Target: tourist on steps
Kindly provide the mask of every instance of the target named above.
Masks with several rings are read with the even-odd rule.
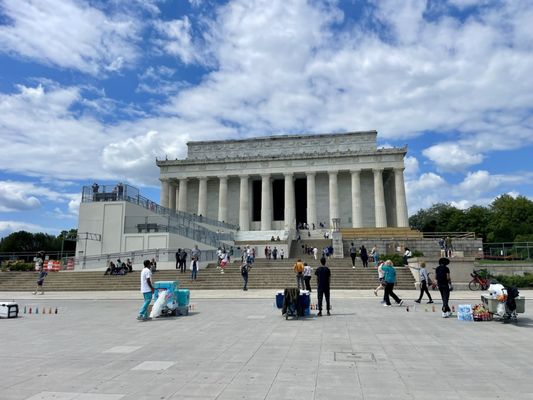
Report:
[[[352,268],[356,269],[355,268],[355,261],[357,254],[357,250],[353,242],[352,242],[349,250],[351,259],[352,261]]]
[[[303,273],[304,277],[305,287],[310,293],[311,291],[311,287],[310,283],[312,276],[312,267],[310,266],[306,263],[304,263],[304,269]]]
[[[300,258],[299,258],[295,264],[294,263],[293,269],[296,275],[296,279],[298,289],[304,289],[305,288],[304,284],[303,273],[304,269],[304,265]]]

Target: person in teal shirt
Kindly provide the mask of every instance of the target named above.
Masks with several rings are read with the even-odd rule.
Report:
[[[400,307],[403,303],[403,300],[398,297],[393,291],[394,286],[396,282],[396,271],[393,265],[391,260],[387,260],[382,267],[382,271],[384,272],[385,292],[384,297],[385,302],[384,306],[389,307],[391,306],[390,298],[391,296]]]

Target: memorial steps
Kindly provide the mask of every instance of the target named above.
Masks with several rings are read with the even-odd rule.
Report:
[[[45,281],[45,291],[103,291],[126,290],[139,290],[139,269],[124,276],[104,276],[102,271],[65,271],[49,273]],[[241,289],[243,283],[239,268],[241,264],[236,262],[228,266],[222,275],[213,263],[199,272],[197,281],[190,282],[190,270],[183,274],[175,270],[161,270],[156,272],[153,277],[154,281],[179,280],[181,287],[193,290],[198,289]],[[293,268],[296,259],[274,260],[257,259],[249,276],[249,289],[267,289],[280,290],[286,287],[294,287],[296,283]],[[331,285],[332,289],[374,289],[377,285],[377,272],[375,268],[363,269],[358,259],[354,270],[349,259],[329,259],[328,264],[332,272]],[[0,291],[35,291],[37,276],[35,272],[0,272]],[[401,289],[411,289],[415,288],[413,276],[408,268],[397,268],[398,282],[396,288]],[[310,264],[315,270],[320,263],[307,256],[301,258]],[[311,287],[316,288],[316,277],[312,276]]]

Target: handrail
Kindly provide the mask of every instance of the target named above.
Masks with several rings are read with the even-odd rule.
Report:
[[[167,215],[176,216],[177,220],[182,220],[184,224],[195,223],[202,223],[233,230],[238,230],[238,225],[228,223],[200,215],[193,214],[164,207],[141,195],[138,189],[130,185],[118,184],[114,186],[107,185],[89,186],[83,186],[82,191],[82,202],[117,201],[127,201],[131,203],[136,204],[155,213],[162,215]]]
[[[439,239],[449,237],[453,239],[458,239],[465,238],[475,239],[476,237],[475,232],[421,232],[424,238],[432,238]]]

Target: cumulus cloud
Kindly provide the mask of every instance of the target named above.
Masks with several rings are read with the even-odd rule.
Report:
[[[59,230],[54,229],[50,230],[50,228],[41,226],[35,224],[18,221],[0,220],[0,237],[5,236],[13,232],[21,231],[22,230],[35,233],[44,232],[56,232]]]
[[[155,43],[165,52],[178,57],[183,63],[188,64],[193,62],[204,63],[205,61],[200,47],[193,42],[191,22],[188,17],[184,16],[183,18],[169,21],[155,21],[154,26],[160,37],[155,39]]]
[[[461,146],[455,143],[439,143],[428,148],[423,151],[424,156],[430,159],[437,167],[439,169],[443,171],[463,171],[470,166],[478,164],[483,161],[483,156],[477,153],[473,153],[470,149]]]
[[[43,0],[39,1],[23,0],[4,0],[0,5],[0,10],[7,18],[8,23],[0,25],[0,49],[5,52],[13,53],[20,56],[58,67],[78,70],[87,74],[95,75],[104,70],[115,71],[121,69],[124,65],[133,63],[138,56],[139,51],[135,44],[140,30],[140,24],[131,17],[111,16],[83,2],[71,0]]]
[[[68,203],[69,208],[73,214],[77,212],[75,204],[80,201],[81,195],[60,192],[53,190],[48,186],[40,186],[30,182],[6,181],[0,181],[0,211],[6,212],[17,211],[23,211],[41,208],[43,201],[49,201],[59,203]]]

